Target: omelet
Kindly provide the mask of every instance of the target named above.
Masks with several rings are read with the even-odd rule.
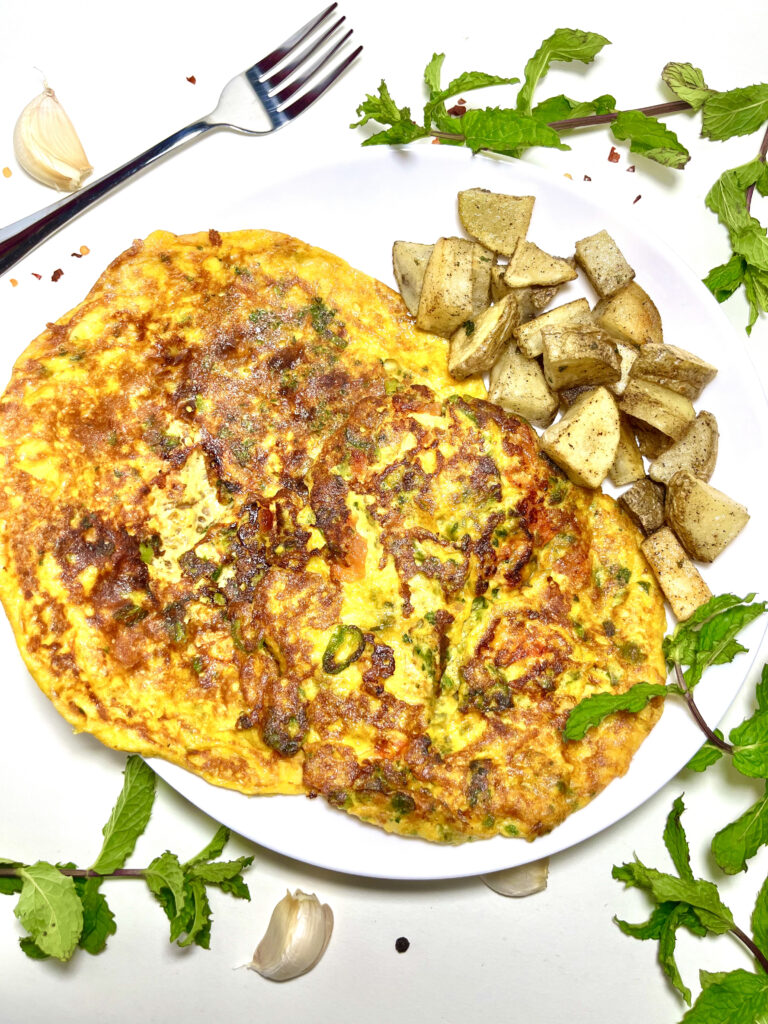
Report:
[[[449,378],[445,340],[417,330],[397,294],[332,254],[282,234],[262,230],[180,236],[158,231],[117,257],[78,307],[40,334],[18,361],[0,404],[0,596],[31,675],[66,719],[114,748],[160,757],[243,794],[321,794],[334,806],[389,831],[442,843],[503,834],[531,839],[548,832],[624,771],[661,712],[654,703],[638,714],[615,713],[579,742],[565,742],[561,732],[571,708],[585,696],[663,680],[663,601],[639,549],[639,534],[610,497],[574,486],[541,451],[533,428],[484,400],[483,383]]]

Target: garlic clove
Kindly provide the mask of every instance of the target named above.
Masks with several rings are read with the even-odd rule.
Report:
[[[92,169],[73,125],[54,93],[46,84],[43,92],[28,104],[21,113],[16,123],[13,140],[15,155],[22,168],[39,182],[63,191],[73,191],[79,188]]]
[[[287,981],[306,973],[319,962],[329,943],[333,927],[333,915],[329,906],[320,902],[315,894],[309,894],[297,889],[292,895],[288,890],[285,897],[274,908],[265,934],[254,953],[252,961],[245,966],[274,981]]]
[[[504,870],[480,876],[483,882],[494,891],[504,896],[511,897],[524,897],[544,890],[547,886],[549,863],[549,858],[545,858],[519,867]]]

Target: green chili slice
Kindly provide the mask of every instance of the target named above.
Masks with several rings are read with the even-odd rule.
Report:
[[[365,640],[361,631],[358,627],[353,625],[342,624],[335,627],[322,658],[322,665],[325,672],[333,675],[338,674],[346,669],[361,656],[365,647]]]

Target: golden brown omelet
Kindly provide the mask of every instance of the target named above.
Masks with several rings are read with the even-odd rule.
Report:
[[[209,233],[179,238],[159,231],[113,262],[83,303],[38,338],[19,360],[0,406],[0,594],[29,670],[65,718],[113,747],[159,756],[244,793],[323,793],[331,803],[389,830],[445,842],[501,833],[532,838],[549,830],[627,769],[633,753],[658,717],[659,708],[612,716],[579,743],[564,743],[561,731],[569,711],[584,695],[664,680],[662,599],[639,551],[637,533],[608,496],[575,487],[541,454],[531,427],[479,398],[483,386],[448,378],[444,340],[416,330],[395,293],[327,253],[275,232]]]

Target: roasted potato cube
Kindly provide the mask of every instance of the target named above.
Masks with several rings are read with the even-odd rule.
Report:
[[[484,310],[473,320],[468,320],[452,335],[449,349],[448,368],[451,375],[459,379],[490,369],[493,365],[506,341],[510,338],[517,316],[517,303],[514,295],[508,295],[498,303]]]
[[[623,486],[642,479],[645,475],[643,459],[636,442],[633,430],[624,418],[620,416],[620,427],[619,442],[615,459],[609,471],[609,476],[614,485]]]
[[[750,518],[745,507],[686,470],[680,470],[668,482],[665,509],[666,520],[692,558],[705,562],[712,562],[742,530]]]
[[[543,331],[543,363],[545,376],[550,387],[556,391],[582,384],[597,385],[614,383],[620,379],[620,359],[614,345],[606,334],[591,324],[575,324],[562,327],[545,327]]]
[[[546,427],[554,420],[558,407],[558,399],[548,386],[538,361],[530,359],[510,344],[502,353],[490,372],[489,400],[509,412],[522,417],[536,426]]]
[[[515,289],[518,299],[520,310],[520,323],[525,322],[541,314],[551,302],[560,289],[561,285],[551,286],[532,286],[525,288]]]
[[[644,534],[649,535],[662,527],[665,521],[664,512],[664,487],[644,476],[618,498],[618,503],[641,530]]]
[[[491,251],[510,257],[521,238],[525,238],[531,218],[535,196],[515,196],[496,193],[480,188],[473,188],[458,193],[458,211],[461,222],[467,233]]]
[[[596,323],[618,340],[641,346],[650,343],[663,343],[662,321],[657,308],[645,291],[636,282],[631,281],[610,297],[602,298],[594,308],[593,313]]]
[[[672,531],[667,527],[663,527],[644,540],[641,545],[641,549],[674,613],[679,620],[686,619],[699,607],[711,598],[712,594],[697,569],[690,560]]]
[[[649,477],[661,483],[667,483],[678,470],[687,470],[700,479],[708,482],[714,470],[717,457],[719,434],[716,418],[710,412],[702,411],[690,425],[680,439],[665,452],[659,455],[649,466]]]
[[[689,352],[671,345],[650,343],[643,346],[632,368],[631,376],[640,379],[649,380],[691,399],[698,398],[705,385],[716,376],[717,371],[715,367]]]
[[[401,241],[395,241],[393,245],[393,270],[398,288],[408,310],[414,317],[417,313],[424,275],[428,261],[434,249],[434,245]]]
[[[628,264],[614,240],[606,231],[602,231],[578,241],[575,246],[576,260],[585,272],[596,291],[602,297],[611,297],[635,277],[635,272]]]
[[[576,323],[591,323],[591,315],[588,302],[584,297],[554,308],[554,309],[521,323],[513,332],[521,352],[531,358],[541,355],[543,351],[543,337],[542,332],[544,328],[559,326]]]
[[[630,416],[626,416],[627,422],[631,425],[635,435],[640,453],[644,457],[652,460],[657,458],[675,443],[672,438]]]
[[[580,397],[563,415],[559,420],[547,428],[541,436],[541,449],[558,465],[562,468],[573,482],[582,486],[593,488],[599,487],[607,475],[615,457],[619,439],[619,417],[614,399],[606,388],[598,387]]]
[[[477,243],[461,238],[440,238],[436,243],[425,272],[417,314],[417,326],[424,330],[448,337],[465,321],[473,318],[489,305],[490,272],[493,261],[493,255]]]
[[[681,395],[653,382],[631,378],[619,402],[620,411],[676,440],[680,439],[695,416],[694,410],[690,400]]]
[[[492,301],[497,302],[511,291],[510,287],[504,282],[504,275],[506,268],[506,264],[493,264],[491,268],[490,281],[490,292]]]
[[[533,243],[521,238],[507,266],[504,279],[510,287],[547,286],[557,285],[576,278],[577,272],[572,260],[553,256],[545,252]]]
[[[609,385],[610,389],[615,396],[620,397],[625,391],[630,378],[632,367],[637,357],[637,351],[633,346],[620,341],[613,341],[620,360],[620,369],[621,375],[618,381]]]
[[[583,384],[558,391],[557,396],[562,407],[566,409],[573,405],[575,401],[585,393],[594,389],[594,386],[590,384]]]

